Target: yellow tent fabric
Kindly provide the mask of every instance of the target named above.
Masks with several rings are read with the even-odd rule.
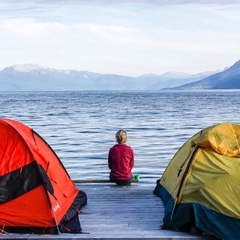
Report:
[[[166,213],[171,213],[171,216],[165,216],[165,222],[171,226],[171,221],[174,220],[174,216],[179,206],[200,206],[207,210],[208,214],[216,213],[221,216],[219,220],[225,221],[224,217],[236,220],[231,223],[239,228],[240,220],[239,196],[240,186],[240,125],[232,123],[224,123],[209,127],[199,132],[189,139],[179,150],[170,162],[154,191],[163,201],[166,209]],[[206,224],[201,224],[201,219],[193,219],[193,221],[198,222],[200,227]],[[200,229],[214,235],[214,230],[204,229]],[[216,219],[216,229],[220,226]],[[194,215],[200,216],[199,213]],[[181,226],[181,223],[176,224]],[[239,236],[240,238],[240,229]]]

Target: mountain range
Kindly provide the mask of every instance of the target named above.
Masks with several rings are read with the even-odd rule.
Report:
[[[59,70],[41,66],[34,64],[28,64],[14,65],[3,69],[0,73],[0,91],[56,91],[79,90],[152,90],[171,89],[180,90],[203,89],[240,89],[240,60],[232,66],[222,71],[214,72],[207,72],[196,74],[190,74],[179,72],[168,72],[161,75],[147,74],[136,77],[125,76],[114,74],[102,74],[93,72],[72,70]]]
[[[240,89],[240,61],[237,61],[234,65],[229,68],[225,70],[209,76],[201,80],[189,83],[176,87],[175,89],[183,90],[204,89]]]

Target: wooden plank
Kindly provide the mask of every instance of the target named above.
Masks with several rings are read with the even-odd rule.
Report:
[[[79,188],[86,192],[89,200],[87,205],[82,210],[82,214],[80,214],[80,220],[84,232],[89,232],[89,237],[96,239],[174,239],[207,239],[200,236],[195,236],[188,233],[178,232],[174,231],[160,230],[160,225],[162,225],[162,221],[164,214],[164,207],[159,197],[158,197],[153,194],[154,185],[139,183],[139,184],[130,186],[102,185],[98,184],[86,185],[79,185]]]
[[[87,183],[85,184],[90,183],[116,183],[108,179],[80,179],[78,180],[73,180],[74,183]],[[133,179],[132,178],[131,183],[137,183],[140,181]]]
[[[21,234],[2,234],[0,239],[59,239],[70,240],[74,239],[89,240],[117,240],[121,239],[126,240],[136,240],[140,239],[157,240],[164,239],[169,240],[173,239],[196,240],[206,240],[212,238],[191,235],[190,233],[186,233],[159,229],[164,215],[164,207],[159,197],[155,196],[153,193],[154,185],[141,183],[128,186],[118,186],[114,184],[97,184],[76,184],[76,186],[87,194],[88,202],[86,206],[82,208],[82,212],[79,217],[83,231],[83,234],[71,234],[49,235]]]

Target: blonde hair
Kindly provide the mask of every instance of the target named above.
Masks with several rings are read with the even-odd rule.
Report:
[[[119,131],[118,130],[116,134],[115,137],[116,135],[116,140],[119,144],[122,143],[126,143],[127,139],[127,132],[125,130],[121,129]]]

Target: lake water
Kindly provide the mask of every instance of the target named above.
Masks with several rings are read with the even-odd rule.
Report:
[[[101,179],[108,178],[109,171],[107,165],[107,157],[109,148],[115,144],[115,132],[121,128],[127,129],[128,135],[128,143],[135,151],[135,166],[132,173],[140,174],[142,183],[154,183],[162,174],[172,157],[187,139],[202,129],[218,123],[229,122],[240,123],[239,109],[240,105],[240,91],[233,90],[231,91],[164,91],[153,92],[103,91],[49,92],[0,92],[1,117],[14,119],[23,123],[34,129],[38,133],[49,143],[61,160],[72,179]]]

